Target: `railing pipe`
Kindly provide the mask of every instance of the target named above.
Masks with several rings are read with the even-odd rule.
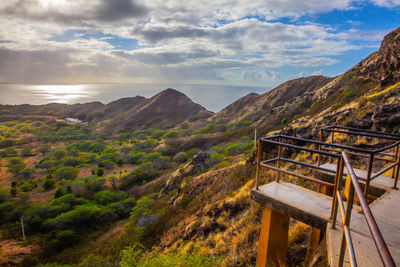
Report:
[[[394,267],[396,266],[388,248],[379,229],[366,200],[363,194],[362,188],[361,187],[357,180],[357,178],[353,169],[345,152],[343,152],[342,155],[343,158],[351,178],[354,189],[358,197],[360,205],[361,206],[368,226],[371,233],[379,254],[383,263],[385,267]]]
[[[364,192],[365,197],[367,200],[368,195],[368,191],[371,178],[371,176],[373,168],[374,154],[371,154],[369,160],[368,168],[367,171],[367,175],[365,183]],[[347,155],[346,156],[347,158]]]
[[[258,191],[259,187],[259,181],[260,169],[261,153],[261,143],[259,140],[258,144],[257,155],[257,160],[256,177],[256,188]]]

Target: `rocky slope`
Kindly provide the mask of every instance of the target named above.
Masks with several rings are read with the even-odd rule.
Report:
[[[279,126],[283,118],[290,119],[295,115],[305,112],[312,104],[310,96],[317,89],[331,81],[331,78],[320,76],[310,76],[312,77],[300,78],[286,82],[266,93],[259,95],[252,93],[236,101],[221,111],[215,114],[210,120],[222,119],[230,121],[237,121],[248,120],[255,121],[258,126],[262,128],[263,131],[267,131]]]

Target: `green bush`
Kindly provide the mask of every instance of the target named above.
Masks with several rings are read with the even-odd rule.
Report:
[[[144,158],[145,154],[146,153],[140,152],[135,151],[130,153],[129,153],[128,157],[128,161],[130,164],[134,164],[138,163]]]
[[[208,255],[202,255],[195,251],[189,253],[183,254],[176,253],[172,252],[168,253],[160,253],[158,254],[156,250],[146,253],[141,245],[135,244],[125,249],[121,252],[121,258],[120,267],[151,267],[155,266],[160,267],[208,267],[217,266],[220,261],[220,258],[214,258]]]
[[[45,178],[44,183],[43,181],[43,185],[42,185],[44,190],[47,191],[52,190],[50,189],[54,188],[55,182],[53,179],[49,178]]]
[[[77,240],[77,236],[74,230],[64,230],[59,232],[56,235],[56,245],[57,247],[62,249],[63,248],[72,246],[76,241]]]
[[[28,192],[32,190],[33,188],[32,184],[28,183],[24,181],[20,187],[23,192]]]
[[[66,194],[64,189],[62,187],[58,187],[54,193],[54,196],[52,197],[56,198],[54,199],[59,198]]]
[[[126,198],[126,193],[122,191],[118,192],[116,192],[108,190],[98,191],[94,196],[94,202],[97,204],[106,205],[115,202],[117,202]]]
[[[25,163],[19,158],[13,157],[8,160],[8,171],[16,175],[19,175],[21,171],[25,168]]]
[[[171,130],[164,134],[163,138],[175,138],[179,136],[179,132],[175,130]]]
[[[32,168],[27,168],[23,169],[20,173],[20,176],[25,179],[31,178],[30,177],[34,174],[35,170]]]
[[[23,148],[22,150],[21,148],[20,155],[20,156],[25,157],[33,156],[35,155],[32,150],[31,148]]]
[[[166,132],[165,130],[160,129],[157,129],[153,130],[153,131],[151,135],[152,137],[157,139],[158,138],[162,137]]]
[[[69,166],[65,166],[67,167],[61,167],[57,169],[55,173],[55,177],[60,180],[63,179],[71,180],[76,178],[79,171],[77,168]]]
[[[9,200],[9,192],[4,188],[0,188],[0,204]]]
[[[1,156],[4,157],[14,157],[18,156],[18,151],[16,149],[12,148],[7,148],[2,151],[1,152]]]
[[[65,157],[62,161],[63,165],[66,166],[70,166],[74,167],[79,165],[81,164],[81,160],[75,157]]]
[[[73,210],[63,213],[52,219],[47,219],[44,223],[44,227],[52,229],[61,230],[72,229],[79,230],[83,230],[88,228],[93,225],[98,224],[101,222],[107,223],[112,221],[116,217],[110,209],[105,207],[92,204],[88,204],[84,205],[79,205],[75,206]]]
[[[98,177],[99,176],[103,176],[104,174],[104,169],[102,168],[98,168],[96,173]]]

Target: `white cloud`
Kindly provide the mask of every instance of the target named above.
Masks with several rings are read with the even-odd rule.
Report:
[[[373,3],[379,6],[387,7],[391,7],[400,6],[400,0],[372,0]]]
[[[382,33],[378,32],[373,35],[356,31],[338,32],[329,26],[306,23],[283,23],[270,20],[275,18],[289,17],[295,21],[302,15],[330,11],[336,9],[343,10],[353,8],[351,0],[332,0],[328,2],[317,0],[300,1],[296,0],[218,0],[188,1],[183,4],[181,0],[94,0],[90,1],[80,0],[71,1],[63,0],[15,0],[0,3],[0,25],[3,30],[0,34],[0,55],[2,64],[0,68],[1,80],[11,82],[82,81],[95,79],[101,75],[99,79],[124,81],[138,79],[183,81],[197,79],[217,80],[226,79],[231,81],[236,80],[261,82],[279,80],[279,74],[267,69],[284,66],[299,66],[318,67],[331,65],[338,62],[335,56],[360,47],[350,44],[354,40],[363,40],[367,37],[374,41],[380,38]],[[112,38],[104,34],[110,34],[122,38],[135,38],[140,46],[136,50],[128,51],[117,49],[112,45]],[[70,30],[77,31],[72,37],[63,41],[57,41],[52,37],[61,36]],[[386,5],[390,1],[374,0],[378,5]],[[100,34],[96,37],[85,37],[85,33]],[[391,0],[392,4],[400,0]]]

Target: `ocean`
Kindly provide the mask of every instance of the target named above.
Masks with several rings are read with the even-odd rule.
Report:
[[[201,85],[187,84],[111,84],[85,84],[63,85],[41,85],[19,84],[0,84],[0,104],[32,104],[36,105],[55,102],[71,104],[76,103],[84,103],[94,101],[99,101],[104,103],[108,103],[123,97],[133,97],[138,95],[143,96],[148,98],[168,88],[173,88],[185,94],[195,102],[203,106],[211,111],[217,112],[241,97],[253,92],[256,93],[264,93],[271,89],[264,87],[242,86]]]

